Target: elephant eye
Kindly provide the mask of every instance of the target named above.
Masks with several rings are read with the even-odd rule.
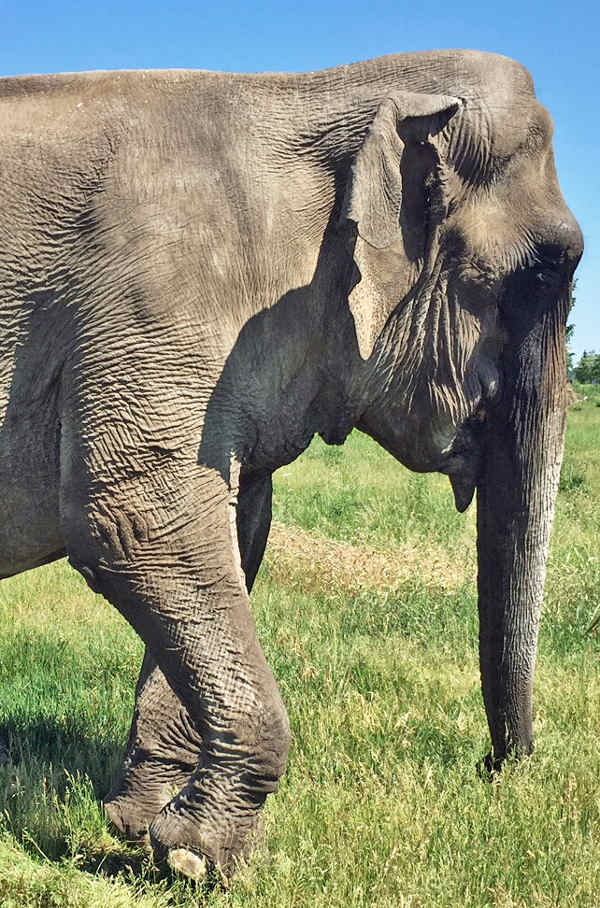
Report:
[[[540,247],[537,251],[536,259],[533,265],[533,270],[536,283],[550,289],[558,286],[564,280],[565,262],[565,251],[561,246],[548,244]]]
[[[463,280],[481,285],[490,286],[497,279],[497,275],[492,267],[485,262],[478,260],[470,260],[464,264],[460,271],[460,276]]]
[[[554,267],[538,267],[535,271],[535,278],[537,283],[547,289],[553,289],[558,287],[562,280],[562,276],[561,271]]]

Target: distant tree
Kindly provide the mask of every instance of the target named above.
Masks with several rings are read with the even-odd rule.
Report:
[[[589,351],[585,351],[574,370],[574,374],[577,381],[581,383],[600,383],[600,355],[593,350]]]

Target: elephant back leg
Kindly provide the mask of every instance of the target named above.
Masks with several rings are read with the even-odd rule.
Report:
[[[168,683],[151,650],[146,648],[136,692],[133,720],[122,768],[113,789],[104,801],[105,810],[112,823],[129,839],[138,839],[146,836],[150,824],[156,815],[186,783],[192,774],[204,761],[203,743],[186,708]],[[271,520],[272,483],[270,474],[245,475],[242,471],[237,509],[238,544],[247,587],[250,592],[264,552]]]

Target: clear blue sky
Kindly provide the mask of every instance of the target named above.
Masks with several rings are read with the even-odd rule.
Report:
[[[600,151],[600,17],[598,1],[514,0],[492,3],[485,0],[454,0],[404,3],[398,0],[294,0],[293,4],[236,0],[209,3],[174,0],[133,0],[26,2],[0,0],[0,66],[3,74],[126,68],[189,67],[235,71],[312,70],[389,53],[442,48],[473,48],[505,54],[524,62],[534,77],[538,97],[549,109],[555,121],[555,147],[559,177],[565,198],[582,226],[587,248],[578,272],[577,303],[571,318],[576,327],[573,349],[578,357],[584,349],[600,349],[599,249]]]

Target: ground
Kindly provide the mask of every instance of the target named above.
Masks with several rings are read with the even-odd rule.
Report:
[[[288,771],[265,811],[266,844],[226,890],[158,879],[146,852],[120,843],[109,831],[98,801],[109,788],[127,731],[142,646],[120,617],[63,561],[0,584],[0,602],[4,631],[0,649],[0,805],[0,903],[4,906],[249,906],[398,907],[405,906],[596,906],[600,889],[600,749],[598,745],[600,630],[587,631],[600,611],[600,393],[592,390],[570,408],[567,445],[550,560],[535,691],[536,752],[530,760],[509,767],[493,785],[479,780],[475,765],[489,747],[478,674],[473,506],[464,516],[456,514],[447,478],[409,474],[366,437],[354,432],[343,450],[315,442],[300,460],[275,475],[275,526],[252,600],[259,633],[290,714],[294,737]]]

